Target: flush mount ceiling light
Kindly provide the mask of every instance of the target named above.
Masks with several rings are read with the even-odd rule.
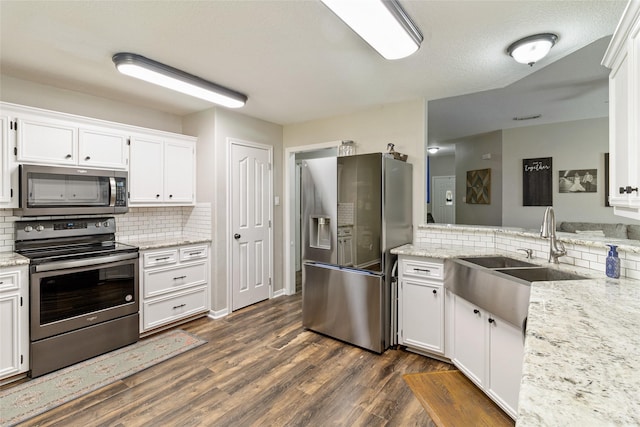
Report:
[[[428,147],[427,150],[430,154],[434,154],[438,152],[440,148],[435,146],[430,146],[432,147]]]
[[[544,33],[526,37],[511,44],[507,49],[507,53],[514,58],[517,62],[533,66],[533,64],[546,56],[557,41],[558,37],[557,35],[550,33]]]
[[[239,108],[245,105],[248,98],[243,94],[224,87],[170,66],[154,61],[143,56],[131,53],[117,53],[111,58],[119,72],[158,85],[198,98],[230,108]]]
[[[417,27],[398,3],[394,0],[320,0],[354,31],[385,58],[391,60],[407,57],[417,51],[424,38]]]

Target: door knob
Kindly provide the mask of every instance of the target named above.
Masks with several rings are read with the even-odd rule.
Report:
[[[234,234],[234,239],[240,239],[241,235],[237,233]]]

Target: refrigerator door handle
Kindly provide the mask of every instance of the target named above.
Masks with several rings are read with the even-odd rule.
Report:
[[[319,262],[311,261],[304,261],[304,264],[316,266],[332,270],[344,271],[349,272],[353,272],[364,275],[380,277],[385,275],[382,273],[374,272],[366,270],[362,270],[357,268],[351,267],[343,267],[331,264],[327,264]]]

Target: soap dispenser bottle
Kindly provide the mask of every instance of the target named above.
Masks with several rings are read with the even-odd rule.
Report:
[[[610,247],[606,261],[606,276],[613,278],[620,278],[620,261],[617,250],[617,246],[613,245],[606,245]]]

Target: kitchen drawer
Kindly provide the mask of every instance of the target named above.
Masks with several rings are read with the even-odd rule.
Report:
[[[444,267],[442,263],[429,262],[420,260],[403,259],[401,267],[403,276],[418,278],[422,278],[443,279],[443,271]]]
[[[158,266],[175,264],[178,259],[178,253],[177,249],[169,249],[160,251],[148,252],[143,253],[143,266],[147,268],[152,267]]]
[[[19,289],[20,285],[20,279],[18,271],[13,271],[9,272],[0,273],[0,292],[11,291],[15,291]]]
[[[144,271],[143,283],[144,293],[144,297],[147,298],[173,291],[207,283],[207,262],[200,262],[181,265],[176,267],[148,270]]]
[[[179,258],[181,262],[186,261],[190,261],[190,260],[207,258],[208,252],[208,245],[201,245],[199,246],[192,246],[188,247],[180,248]]]
[[[208,303],[207,305],[208,294],[206,285],[198,288],[171,295],[169,296],[156,298],[152,300],[144,302],[142,309],[143,311],[143,331],[167,324],[208,310]]]

